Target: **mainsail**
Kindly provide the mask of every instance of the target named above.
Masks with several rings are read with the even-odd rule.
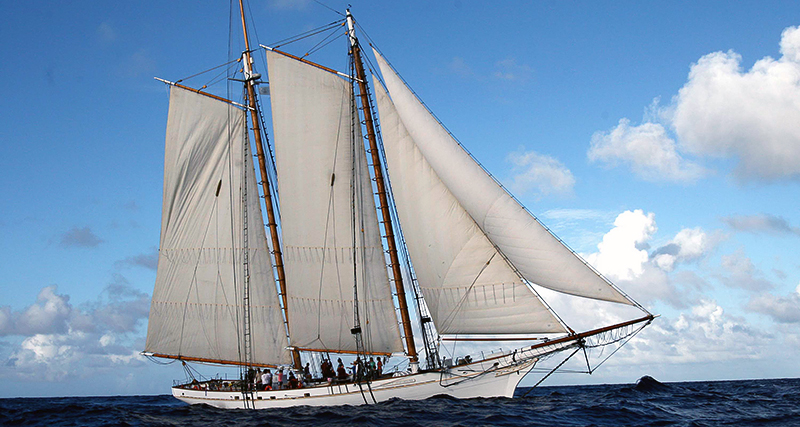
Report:
[[[400,121],[422,157],[460,205],[491,242],[529,282],[560,292],[594,299],[634,305],[632,301],[611,285],[553,235],[526,210],[479,165],[457,142],[416,97],[378,52],[374,51],[384,80]],[[393,177],[394,186],[397,180]]]
[[[167,128],[161,238],[157,275],[150,313],[145,351],[162,356],[225,363],[241,363],[244,359],[243,327],[244,323],[243,296],[245,280],[250,280],[249,293],[252,353],[250,363],[275,365],[289,362],[286,338],[262,219],[254,169],[247,140],[244,112],[231,104],[172,85]],[[245,250],[247,254],[249,278],[245,274]],[[247,234],[248,247],[244,247],[244,230]],[[244,221],[245,208],[248,221]]]
[[[402,352],[403,348],[388,280],[386,263],[358,117],[353,99],[353,89],[350,83],[337,75],[274,52],[267,52],[281,216],[282,241],[287,282],[288,312],[292,345],[298,348],[331,351],[382,353]],[[357,284],[358,303],[365,348],[358,350],[350,330],[354,325],[354,284]]]
[[[565,330],[532,292],[492,244],[441,180],[422,154],[400,119],[394,106],[379,82],[374,84],[379,111],[385,152],[392,185],[393,195],[417,278],[439,334],[519,334],[565,332]]]

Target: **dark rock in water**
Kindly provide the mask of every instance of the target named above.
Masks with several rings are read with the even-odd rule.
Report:
[[[664,384],[649,376],[644,376],[638,379],[634,388],[636,391],[645,392],[657,392],[669,390],[670,386]]]

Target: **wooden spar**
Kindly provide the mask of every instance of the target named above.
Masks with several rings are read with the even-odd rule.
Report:
[[[312,66],[328,72],[334,74],[338,75],[348,79],[352,78],[348,75],[325,66],[308,60],[277,49],[263,45],[259,45],[259,46],[270,51],[280,54],[287,57]]]
[[[249,109],[249,107],[238,103],[223,97],[218,96],[207,92],[203,92],[202,89],[197,89],[174,82],[169,81],[161,78],[155,77],[155,79],[171,86],[175,86],[192,92],[198,94],[217,100],[221,101],[234,106],[244,109]]]
[[[565,342],[572,340],[585,338],[616,329],[647,321],[653,320],[656,316],[649,315],[644,317],[621,323],[577,334],[571,334],[561,338],[555,339],[547,339],[539,337],[466,337],[462,338],[454,337],[441,337],[442,341],[504,341],[521,341],[546,340],[543,344],[535,344],[530,348],[536,348],[551,344]]]
[[[225,365],[245,366],[244,365],[256,367],[262,367],[277,368],[277,365],[256,363],[251,363],[245,364],[244,362],[213,359],[170,355],[157,353],[153,353],[148,355],[151,356],[161,358],[195,362]]]
[[[347,20],[352,50],[359,88],[362,108],[364,115],[371,155],[372,163],[380,206],[385,237],[386,237],[392,272],[404,333],[408,355],[411,363],[418,363],[418,357],[414,341],[402,277],[401,266],[395,240],[384,178],[382,172],[381,163],[374,124],[371,110],[365,71],[361,57],[360,48],[355,35],[352,14],[347,10]]]
[[[255,141],[260,172],[262,189],[264,196],[270,232],[279,288],[283,306],[286,332],[289,337],[290,328],[288,312],[288,300],[286,290],[286,280],[278,232],[274,205],[269,184],[264,146],[261,135],[259,114],[256,102],[256,93],[253,82],[252,62],[243,4],[243,0],[239,0],[241,19],[244,36],[245,47],[244,58],[245,83],[249,102],[252,125]],[[299,352],[294,349],[292,356],[295,369],[303,368]]]
[[[362,352],[351,350],[337,350],[325,349],[303,348],[297,348],[297,350],[312,352],[324,353],[343,354],[365,355],[370,355],[385,356],[390,357],[393,353],[385,352]]]

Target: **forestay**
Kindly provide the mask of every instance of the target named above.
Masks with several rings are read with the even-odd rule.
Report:
[[[415,143],[421,154],[444,185],[490,240],[530,282],[554,290],[573,295],[627,304],[633,304],[629,299],[618,291],[554,236],[485,172],[431,114],[380,55],[374,52],[389,93],[402,123]]]
[[[244,112],[224,102],[174,86],[171,90],[166,142],[161,238],[156,282],[151,306],[145,351],[176,357],[198,358],[230,363],[241,363],[243,356],[243,286],[245,282],[243,202],[246,185],[252,338],[252,363],[277,364],[289,362],[286,336],[264,230],[254,169],[247,141]]]
[[[281,220],[292,345],[300,348],[336,351],[358,351],[350,329],[354,326],[354,280],[358,285],[359,310],[366,352],[382,353],[402,352],[403,348],[388,280],[386,264],[358,118],[354,113],[353,90],[350,83],[336,75],[274,52],[267,53],[281,212]]]
[[[442,182],[426,160],[404,126],[388,96],[378,81],[374,84],[380,116],[382,133],[393,194],[406,242],[419,284],[439,334],[518,334],[560,332],[565,330],[509,265]]]

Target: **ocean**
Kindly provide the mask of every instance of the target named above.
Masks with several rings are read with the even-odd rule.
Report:
[[[341,426],[360,425],[391,426],[701,426],[800,426],[800,379],[661,383],[649,377],[644,377],[635,384],[539,387],[522,397],[529,389],[520,387],[514,399],[501,398],[460,400],[442,396],[420,401],[392,400],[374,405],[356,407],[346,406],[324,408],[304,407],[258,411],[224,410],[198,405],[189,407],[169,395],[143,396],[37,398],[0,399],[0,425],[45,426],[194,426],[220,425],[241,426],[284,426],[307,425]]]

